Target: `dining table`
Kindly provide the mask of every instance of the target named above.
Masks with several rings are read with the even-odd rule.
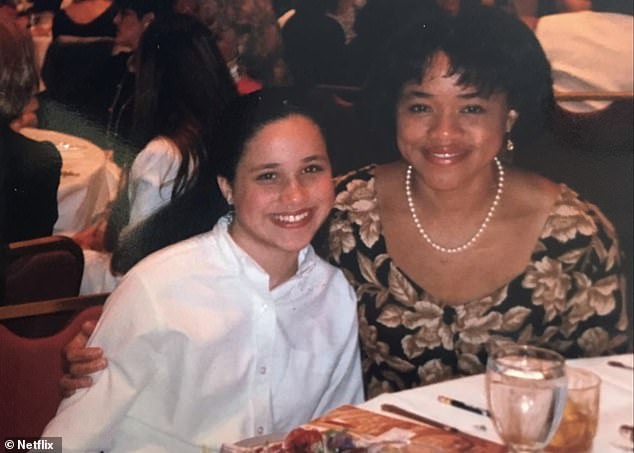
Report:
[[[365,402],[357,407],[373,412],[399,418],[399,416],[382,409],[386,405],[396,406],[414,414],[418,414],[434,422],[454,428],[460,432],[498,444],[503,444],[496,432],[491,417],[440,402],[438,397],[444,397],[467,404],[472,407],[486,409],[485,374],[480,374],[398,392],[382,394]],[[597,432],[593,444],[593,453],[605,453],[633,451],[633,443],[621,434],[619,428],[623,425],[632,427],[634,420],[634,372],[631,368],[634,364],[634,355],[630,354],[612,356],[566,360],[567,365],[589,370],[598,375],[601,379],[599,418]],[[618,362],[624,366],[615,366]]]
[[[71,236],[92,224],[107,208],[116,195],[120,176],[120,170],[112,160],[110,154],[88,140],[57,131],[33,128],[21,128],[20,133],[33,140],[51,142],[59,151],[62,158],[62,165],[60,181],[57,194],[58,208],[58,219],[54,226],[53,233],[63,235]]]
[[[382,394],[356,406],[348,405],[340,406],[301,426],[301,430],[325,433],[346,432],[363,445],[379,447],[378,451],[402,451],[392,446],[400,441],[408,453],[426,452],[430,451],[448,453],[504,453],[508,451],[497,434],[487,408],[485,384],[485,373],[402,391]],[[634,448],[631,437],[631,431],[625,433],[621,426],[632,426],[634,417],[633,369],[634,355],[629,354],[566,360],[566,366],[590,370],[601,378],[599,418],[592,453],[633,452]],[[282,451],[280,446],[288,434],[277,433],[247,439],[234,443],[222,445],[220,453],[269,453]],[[452,405],[447,404],[447,400],[460,403]],[[381,445],[388,447],[381,450]]]

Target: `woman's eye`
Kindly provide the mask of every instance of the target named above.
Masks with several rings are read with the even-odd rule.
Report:
[[[276,179],[276,174],[271,172],[267,172],[259,175],[255,178],[259,181],[272,181]]]
[[[321,172],[325,169],[320,165],[310,165],[304,169],[304,173],[316,173]]]
[[[473,114],[482,113],[485,111],[483,107],[479,105],[468,105],[463,108],[463,112]]]
[[[408,110],[413,113],[420,113],[427,112],[431,109],[426,105],[422,104],[413,104],[408,107]]]

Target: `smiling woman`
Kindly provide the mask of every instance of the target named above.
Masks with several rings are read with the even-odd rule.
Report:
[[[235,241],[265,269],[271,278],[271,287],[288,278],[296,272],[296,254],[311,241],[315,233],[328,214],[334,198],[334,190],[328,157],[323,137],[315,122],[302,115],[292,115],[267,126],[247,142],[241,162],[232,181],[221,175],[218,180],[225,197],[235,208],[230,232]],[[302,150],[289,155],[289,150]]]
[[[533,33],[522,22],[493,8],[473,7],[467,12],[405,27],[386,47],[367,83],[362,107],[376,129],[384,130],[402,157],[391,164],[367,167],[339,179],[334,213],[329,224],[329,260],[342,268],[357,292],[364,378],[368,397],[484,371],[489,343],[499,338],[553,348],[570,357],[605,354],[626,349],[628,322],[625,308],[618,240],[613,228],[597,207],[584,201],[571,189],[505,163],[508,153],[521,152],[545,124],[554,106],[549,64]]]
[[[46,435],[64,436],[65,451],[150,451],[198,452],[207,448],[217,452],[221,443],[273,432],[286,432],[342,404],[361,402],[362,390],[354,293],[341,272],[315,255],[309,241],[332,207],[333,189],[330,166],[322,134],[313,118],[279,93],[259,93],[234,100],[220,119],[215,149],[216,177],[202,173],[194,190],[210,191],[210,197],[224,195],[234,213],[221,218],[213,229],[155,253],[130,270],[110,298],[89,345],[102,347],[110,364],[106,370],[94,376],[95,385],[65,401],[45,431]],[[181,201],[177,199],[165,209],[174,213]],[[200,212],[204,204],[194,206]]]

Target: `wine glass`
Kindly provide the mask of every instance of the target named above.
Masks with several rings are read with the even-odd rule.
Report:
[[[486,384],[488,403],[497,432],[512,452],[518,453],[541,452],[550,441],[559,425],[566,401],[567,387],[564,358],[556,352],[536,347],[509,343],[500,345],[491,352],[487,363]]]

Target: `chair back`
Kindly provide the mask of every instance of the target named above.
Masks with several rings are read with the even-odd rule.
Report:
[[[85,321],[98,319],[102,311],[102,306],[92,306],[83,310],[59,332],[52,336],[34,339],[21,337],[8,330],[5,326],[0,325],[0,438],[13,437],[38,437],[54,415],[62,399],[59,382],[64,372],[63,348],[77,333]]]
[[[77,296],[79,292],[84,265],[84,260],[81,248],[72,239],[62,236],[51,236],[24,241],[9,243],[7,255],[7,266],[5,271],[4,299],[3,304],[8,305],[33,301]]]
[[[46,337],[54,335],[64,328],[73,317],[82,310],[93,305],[102,305],[110,293],[99,293],[90,295],[34,302],[5,306],[0,306],[0,324],[19,336],[27,338],[35,338]]]

